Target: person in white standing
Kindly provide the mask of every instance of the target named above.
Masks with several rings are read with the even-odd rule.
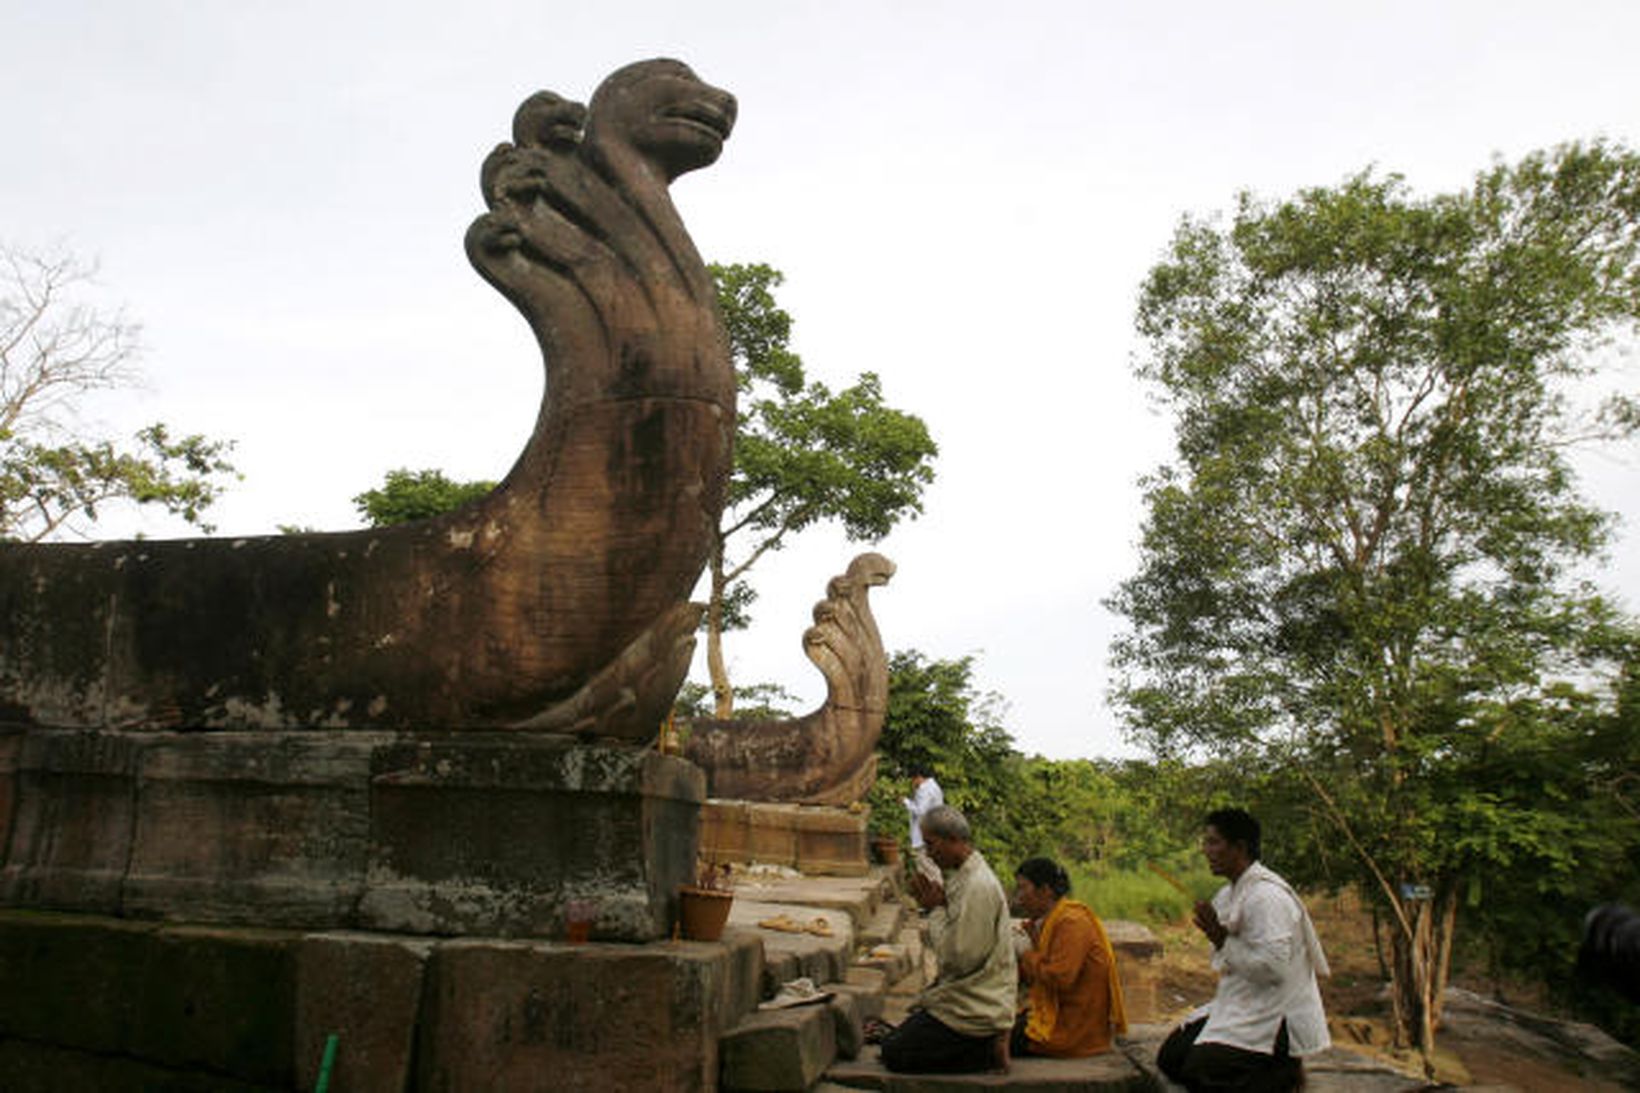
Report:
[[[1197,902],[1193,921],[1213,945],[1212,965],[1220,976],[1215,997],[1170,1034],[1158,1053],[1158,1068],[1192,1092],[1231,1090],[1270,1093],[1303,1087],[1302,1057],[1325,1049],[1331,1044],[1316,977],[1330,972],[1307,910],[1288,882],[1260,863],[1260,828],[1257,820],[1243,809],[1220,809],[1206,817],[1202,847],[1211,871],[1229,882],[1208,902]]]
[[[928,855],[921,826],[923,818],[933,809],[944,805],[943,790],[933,776],[932,768],[925,763],[913,767],[911,776],[912,796],[902,799],[909,814],[910,840],[912,856],[918,872],[935,882],[941,882],[941,874],[939,868]]]

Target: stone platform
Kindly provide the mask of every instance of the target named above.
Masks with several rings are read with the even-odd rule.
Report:
[[[594,938],[643,942],[669,936],[678,885],[693,881],[704,779],[691,763],[650,750],[584,744],[563,736],[519,733],[229,732],[135,732],[30,729],[0,730],[0,906],[82,912],[129,918],[302,929],[355,929],[440,935],[551,937],[562,933],[566,901],[585,900],[595,905]]]
[[[586,944],[480,939],[416,939],[375,934],[164,925],[58,913],[0,911],[0,1070],[6,1090],[131,1090],[268,1091],[313,1088],[327,1036],[339,1037],[331,1088],[356,1093],[403,1093],[407,1090],[568,1090],[699,1091],[717,1088],[719,1038],[759,998],[763,955],[756,937],[745,933],[718,943]]]
[[[753,862],[789,867],[808,875],[860,876],[869,869],[866,829],[867,814],[841,808],[710,798],[702,807],[700,827],[701,853],[712,861]]]

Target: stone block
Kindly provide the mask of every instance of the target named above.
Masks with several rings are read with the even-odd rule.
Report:
[[[1162,945],[1153,932],[1141,924],[1123,920],[1109,920],[1104,923],[1114,951],[1130,1022],[1146,1022],[1159,1020],[1167,1015],[1159,990],[1161,973],[1159,958],[1162,952]]]
[[[728,966],[723,1007],[726,1021],[732,1022],[755,1009],[764,996],[765,948],[757,930],[732,927],[726,929],[720,943],[726,951]]]
[[[134,1041],[159,925],[99,917],[31,911],[0,910],[0,1013],[0,1043],[14,1039],[47,1043],[104,1055],[128,1054]]]
[[[823,989],[832,992],[832,998],[828,999],[827,1006],[833,1018],[837,1057],[845,1059],[855,1059],[864,1045],[862,1025],[865,1015],[861,997],[837,984],[828,984]]]
[[[141,1001],[129,1051],[135,1056],[180,1069],[211,1071],[235,1075],[246,1081],[288,1086],[294,1084],[295,949],[300,936],[291,932],[221,927],[165,927],[151,934],[151,954],[139,992]]]
[[[839,913],[848,917],[855,932],[869,922],[879,906],[882,896],[881,878],[871,875],[848,877],[794,877],[774,879],[759,878],[745,881],[737,885],[737,898],[762,903],[789,905],[821,913]]]
[[[1008,1072],[941,1075],[898,1074],[885,1070],[876,1051],[868,1051],[856,1060],[839,1062],[826,1072],[826,1080],[849,1089],[882,1091],[886,1093],[962,1093],[966,1090],[1006,1089],[1014,1093],[1152,1093],[1157,1087],[1149,1076],[1118,1051],[1082,1059],[1014,1058]]]
[[[798,806],[770,804],[724,799],[710,799],[703,805],[701,817],[700,844],[702,855],[714,861],[755,862],[796,867],[798,856],[796,825]]]
[[[332,1088],[353,1093],[400,1093],[410,1087],[417,1023],[422,1000],[425,970],[434,942],[367,933],[331,933],[304,935],[296,949],[295,1060],[298,1088],[314,1089],[328,1036],[335,1034],[339,1041],[332,1072]]]
[[[723,1037],[720,1088],[726,1091],[777,1093],[808,1090],[836,1058],[835,1022],[829,1006],[810,1005],[793,1008],[761,1011],[749,1016]]]
[[[0,901],[8,905],[116,914],[120,908],[121,887],[128,864],[135,816],[137,741],[129,736],[88,731],[29,730],[18,747],[15,776],[16,795],[11,834],[4,868],[0,870]]]
[[[24,729],[0,725],[0,867],[4,867],[6,850],[9,843],[17,796],[17,773],[24,737]]]
[[[798,814],[796,828],[797,850],[797,868],[805,874],[823,875],[863,876],[867,874],[869,865],[865,814],[835,808],[805,807]]]
[[[184,1072],[125,1057],[114,1057],[28,1041],[0,1040],[0,1075],[4,1075],[6,1093],[68,1093],[134,1091],[145,1093],[288,1093],[289,1086],[245,1082],[222,1074]]]
[[[0,1040],[18,1039],[184,1071],[210,1071],[248,1083],[289,1087],[293,1082],[294,934],[276,931],[167,927],[98,917],[10,911],[0,913],[0,1020]]]
[[[846,984],[881,994],[886,992],[888,985],[887,975],[879,968],[856,963],[847,970],[842,980]]]
[[[637,941],[667,937],[675,911],[676,888],[693,879],[699,810],[704,785],[700,771],[687,761],[648,750],[581,745],[568,738],[506,734],[449,734],[419,737],[379,749],[374,756],[370,796],[370,856],[367,889],[360,908],[363,926],[392,931],[546,937],[561,935],[567,900],[588,899],[598,906],[593,937]]]
[[[866,875],[869,870],[866,835],[866,814],[839,808],[713,798],[702,808],[700,842],[702,855],[720,861],[765,863],[791,867],[810,875],[845,876]]]
[[[869,947],[890,942],[898,936],[904,922],[905,908],[903,904],[892,901],[880,903],[870,919],[860,930],[858,938],[861,945]]]
[[[824,989],[841,994],[847,994],[854,998],[861,1020],[882,1015],[885,989],[881,984],[868,985],[842,980],[826,984]]]
[[[718,943],[676,943],[639,946],[460,939],[439,944],[430,959],[422,1018],[424,1034],[417,1048],[417,1089],[432,1091],[559,1089],[690,1091],[711,1089],[717,1072],[718,1042],[724,1023],[718,1007],[730,974],[728,948]]]
[[[140,749],[135,832],[122,903],[127,914],[219,923],[323,928],[347,923],[363,889],[369,834],[369,776],[372,753],[391,738],[383,733],[157,734]]]

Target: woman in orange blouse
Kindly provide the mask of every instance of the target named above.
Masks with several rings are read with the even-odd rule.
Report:
[[[1061,867],[1047,858],[1032,858],[1016,869],[1016,905],[1030,920],[1027,928],[1033,944],[1019,959],[1021,980],[1029,986],[1029,1008],[1016,1026],[1011,1045],[1012,1054],[1063,1057],[1084,1057],[1111,1050],[1114,1035],[1126,1033],[1126,1015],[1114,954],[1101,922],[1086,904],[1068,897],[1069,878]]]

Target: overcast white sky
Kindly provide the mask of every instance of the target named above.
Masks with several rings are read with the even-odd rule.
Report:
[[[221,534],[263,534],[286,522],[337,530],[358,525],[350,499],[395,467],[437,467],[458,478],[501,477],[525,442],[539,401],[542,367],[522,319],[467,266],[460,239],[481,208],[477,169],[524,96],[543,87],[583,100],[606,73],[633,59],[674,55],[740,98],[740,124],[717,166],[681,179],[673,191],[703,255],[715,261],[765,261],[785,271],[797,346],[813,375],[840,386],[868,368],[881,374],[888,402],[923,416],[943,449],[924,515],[879,545],[901,569],[873,599],[886,643],[943,657],[977,654],[979,684],[1009,700],[1008,726],[1025,750],[1060,758],[1124,753],[1105,700],[1104,653],[1117,625],[1099,603],[1134,566],[1139,476],[1169,454],[1169,430],[1131,378],[1135,290],[1183,213],[1227,209],[1241,187],[1275,197],[1377,164],[1426,191],[1458,187],[1493,158],[1597,134],[1640,144],[1640,3],[1182,1],[1175,4],[936,2],[306,2],[0,0],[0,239],[33,247],[60,241],[101,261],[105,290],[146,326],[148,389],[103,411],[121,426],[155,419],[234,440],[245,480],[213,514]],[[823,533],[759,564],[757,628],[729,640],[738,680],[779,680],[812,702],[823,690],[798,641],[825,583],[859,547]],[[1635,510],[1640,464],[1632,454],[1590,462],[1590,489],[1603,504]],[[1607,572],[1632,604],[1640,600],[1640,566],[1629,528]]]

